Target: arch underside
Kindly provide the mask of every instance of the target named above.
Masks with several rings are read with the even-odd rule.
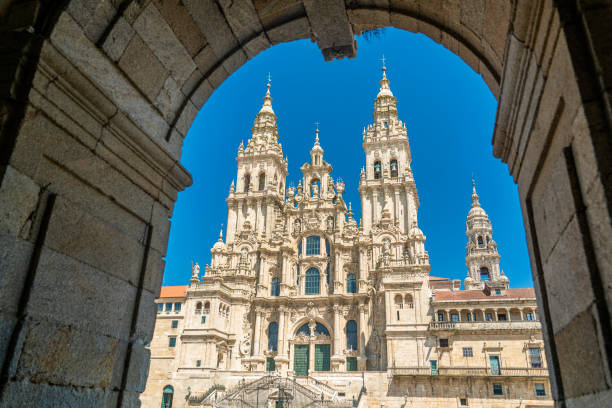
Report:
[[[144,389],[146,344],[152,331],[152,321],[144,317],[159,292],[173,206],[178,192],[191,184],[191,176],[179,163],[183,140],[196,114],[215,89],[240,66],[274,44],[306,38],[316,40],[325,59],[355,55],[354,34],[383,26],[423,33],[452,51],[479,73],[499,101],[493,144],[494,154],[504,160],[518,185],[551,369],[554,397],[577,406],[597,406],[599,395],[609,394],[612,362],[610,312],[612,277],[609,257],[612,240],[612,190],[608,178],[612,171],[609,55],[610,31],[606,25],[612,13],[605,2],[503,1],[383,1],[295,0],[284,2],[141,1],[97,2],[75,0],[59,2],[4,2],[1,6],[3,76],[9,79],[0,86],[0,195],[2,248],[11,256],[1,257],[2,331],[3,366],[0,399],[4,403],[42,395],[48,400],[65,398],[73,406],[109,406],[133,399]],[[121,304],[111,320],[100,305]]]

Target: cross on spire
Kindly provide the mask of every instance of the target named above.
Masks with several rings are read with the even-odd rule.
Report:
[[[385,64],[386,58],[384,56],[384,54],[383,54],[381,59],[382,63],[383,70],[387,69],[386,68]]]
[[[268,84],[272,83],[271,82],[271,75],[269,71],[268,76]]]
[[[316,130],[318,133],[319,129],[319,123],[317,120],[315,123],[316,126]]]

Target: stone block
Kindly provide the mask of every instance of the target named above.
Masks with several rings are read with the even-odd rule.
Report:
[[[427,22],[422,20],[418,20],[417,27],[417,32],[423,33],[425,35],[437,43],[441,43],[442,35],[440,29],[433,25]]]
[[[164,207],[160,202],[155,202],[152,207],[150,219],[150,222],[153,228],[151,240],[151,247],[159,251],[165,257],[170,230],[170,219],[171,214],[168,208]]]
[[[485,40],[490,46],[500,62],[503,59],[511,13],[511,4],[507,2],[501,2],[493,0],[486,0],[483,23],[483,36]]]
[[[156,299],[159,296],[164,272],[165,264],[162,253],[154,248],[150,248],[149,251],[147,260],[146,271],[142,288],[147,290],[153,294]]]
[[[134,28],[148,46],[164,66],[174,78],[178,84],[182,86],[196,67],[191,57],[166,22],[154,4],[149,4],[135,21]]]
[[[70,2],[67,8],[67,12],[75,19],[83,29],[85,34],[92,42],[96,42],[100,38],[104,31],[111,21],[116,12],[116,8],[111,0],[86,0]]]
[[[218,2],[229,25],[233,33],[237,36],[238,42],[243,43],[249,39],[257,36],[264,31],[260,22],[259,17],[251,0],[241,0],[237,1],[229,0],[222,0]]]
[[[138,35],[134,35],[121,58],[119,61],[119,67],[126,73],[151,101],[155,100],[156,96],[162,87],[168,74],[161,63],[145,43]]]
[[[344,1],[340,0],[304,0],[304,5],[310,26],[313,40],[316,41],[323,54],[326,61],[337,58],[350,57],[354,57],[356,50],[356,45],[351,25],[350,25]]]
[[[198,113],[198,109],[195,107],[191,101],[187,101],[183,107],[183,109],[180,114],[176,123],[176,130],[180,133],[185,137],[193,121]]]
[[[354,9],[348,9],[347,12],[349,20],[358,36],[362,31],[374,29],[383,27],[387,27],[391,25],[390,16],[389,12],[386,10]]]
[[[205,103],[212,94],[214,90],[212,86],[208,80],[203,80],[198,87],[191,97],[191,100],[197,109],[201,109]]]
[[[103,49],[113,61],[118,61],[127,47],[135,32],[131,25],[121,16],[117,21],[103,44]]]
[[[194,59],[194,61],[200,70],[204,75],[208,74],[211,69],[218,63],[218,58],[215,54],[211,46],[209,44],[199,52]]]
[[[588,308],[594,301],[594,296],[588,274],[588,267],[583,247],[583,239],[575,216],[562,233],[548,259],[542,264],[554,333],[556,333],[567,325],[576,316]]]
[[[80,387],[62,387],[55,385],[49,385],[42,383],[33,383],[26,381],[9,381],[0,401],[0,406],[15,408],[29,408],[33,407],[40,408],[77,407],[115,407],[117,404],[117,393],[112,391],[98,388]]]
[[[218,88],[225,80],[229,75],[228,73],[222,65],[220,65],[214,69],[207,78],[210,83],[214,89]]]
[[[189,97],[192,96],[191,95],[202,81],[204,76],[203,74],[199,69],[195,69],[192,73],[188,79],[183,85],[181,89],[181,92]]]
[[[177,37],[191,56],[195,56],[202,47],[206,44],[206,40],[191,16],[181,1],[170,1],[154,0],[153,2],[160,12],[164,19],[171,28]]]
[[[579,397],[565,399],[565,408],[580,408],[603,407],[608,407],[612,406],[612,390],[608,390],[599,392],[595,394],[584,395]]]
[[[149,367],[150,355],[150,351],[144,347],[143,342],[136,342],[132,344],[130,358],[128,364],[127,379],[125,387],[125,390],[140,393],[144,391],[145,389]]]
[[[49,319],[30,318],[24,328],[25,334],[15,376],[16,380],[25,380],[37,383],[50,383],[56,385],[64,385],[84,387],[106,388],[110,386],[118,351],[119,340],[115,338],[84,331],[78,329],[73,326],[58,324]]]
[[[239,44],[226,19],[220,9],[218,3],[212,0],[184,0],[183,3],[204,35],[208,44],[213,48],[215,55],[223,56],[238,48]],[[206,72],[206,70],[201,71]]]
[[[2,311],[0,311],[0,363],[4,364],[4,359],[5,361],[7,351],[13,330],[17,322],[17,320],[15,316],[11,314],[5,313]]]
[[[223,62],[223,66],[228,74],[230,75],[243,65],[247,60],[247,56],[243,50],[240,49],[225,58]]]
[[[46,239],[46,245],[57,251],[126,281],[133,285],[138,283],[144,249],[141,238],[140,242],[124,234],[112,226],[80,208],[75,204],[60,197],[56,201],[50,221]]]
[[[137,289],[126,281],[102,272],[89,265],[48,249],[43,249],[31,293],[31,300],[28,306],[29,315],[39,319],[57,322],[57,324],[87,332],[92,336],[97,335],[104,337],[127,340],[132,319],[133,305]],[[118,276],[121,271],[114,271]],[[113,313],[108,312],[112,309]]]
[[[411,32],[416,33],[418,30],[418,21],[416,18],[400,13],[391,11],[390,14],[390,21],[392,26],[398,28]]]
[[[7,165],[5,171],[4,175],[1,180],[0,191],[0,230],[7,231],[12,235],[24,238],[29,237],[30,230],[36,215],[35,211],[38,205],[40,188],[34,181],[11,166]]]
[[[477,73],[480,73],[480,60],[463,42],[459,42],[459,57]]]
[[[482,37],[483,27],[483,23],[485,7],[485,0],[473,0],[469,1],[461,2],[461,23],[471,30],[473,33],[479,37]]]
[[[170,123],[179,112],[179,110],[186,96],[181,91],[177,83],[171,75],[166,80],[155,101],[155,105],[162,113],[166,121]]]
[[[243,49],[247,55],[248,58],[250,59],[254,57],[271,46],[271,44],[267,37],[263,32],[255,37],[250,39],[243,45]]]
[[[18,310],[18,303],[20,299],[24,282],[28,269],[33,248],[33,244],[31,242],[24,240],[5,230],[0,227],[0,272],[0,294],[0,310],[7,314],[16,314]]]
[[[310,37],[310,26],[307,17],[301,17],[268,29],[266,29],[268,37],[273,45],[285,42],[295,41],[296,40]]]
[[[571,398],[600,392],[608,389],[599,342],[597,336],[597,323],[591,313],[591,307],[574,317],[572,321],[555,334],[555,340],[565,398]]]
[[[136,326],[136,331],[134,334],[134,338],[142,340],[142,344],[149,343],[152,339],[156,316],[156,305],[154,302],[155,298],[153,293],[143,289],[141,296],[138,312]]]

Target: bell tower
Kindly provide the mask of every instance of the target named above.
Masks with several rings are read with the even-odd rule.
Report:
[[[468,238],[468,242],[466,246],[466,265],[468,269],[468,273],[464,283],[465,289],[470,290],[475,290],[488,288],[503,289],[507,289],[509,285],[509,280],[500,270],[500,256],[497,249],[497,245],[492,236],[493,231],[491,223],[488,216],[485,211],[480,205],[474,182],[473,181],[472,207],[469,212],[466,223],[466,234]]]
[[[363,147],[366,158],[366,166],[361,173],[359,188],[362,206],[362,225],[364,234],[368,234],[371,229],[382,221],[390,221],[404,234],[408,233],[417,220],[418,199],[416,187],[410,166],[411,158],[409,143],[405,126],[398,118],[397,101],[390,88],[383,57],[382,77],[378,94],[374,102],[373,123],[363,130]]]
[[[237,175],[236,182],[232,181],[228,198],[228,217],[226,238],[228,243],[233,242],[237,235],[254,233],[260,239],[270,237],[273,227],[275,210],[282,208],[285,195],[285,181],[288,174],[288,162],[283,157],[282,147],[278,141],[279,136],[276,122],[277,118],[272,107],[272,98],[270,94],[270,79],[267,85],[267,91],[263,101],[263,105],[256,116],[252,130],[252,136],[248,141],[246,149],[242,142],[238,148],[237,163]]]

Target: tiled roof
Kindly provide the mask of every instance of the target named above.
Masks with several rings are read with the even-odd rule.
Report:
[[[183,285],[181,286],[165,286],[161,287],[160,298],[181,298],[186,297],[186,290],[188,287],[187,285]]]
[[[443,291],[435,292],[434,295],[434,301],[451,301],[474,300],[508,299],[535,299],[535,292],[533,288],[519,288],[515,289],[506,289],[504,295],[496,295],[488,296],[484,291],[480,290]]]
[[[433,276],[429,276],[429,280],[432,281],[448,281],[449,279],[450,278],[437,277]]]

